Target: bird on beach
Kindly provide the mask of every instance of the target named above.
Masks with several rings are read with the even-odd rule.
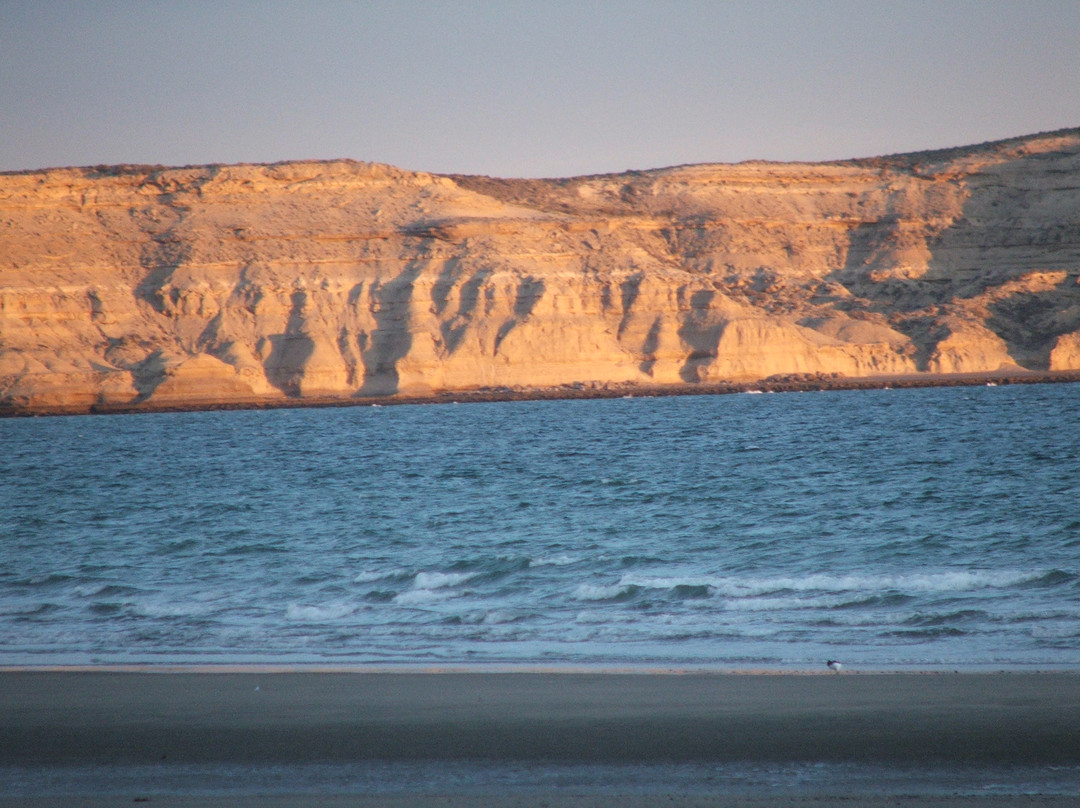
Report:
[[[826,663],[827,667],[838,674],[842,670],[843,666],[839,661],[830,659]]]

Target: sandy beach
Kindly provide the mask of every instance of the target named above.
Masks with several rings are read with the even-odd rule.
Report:
[[[855,674],[789,675],[688,674],[684,675],[483,673],[124,673],[83,671],[2,673],[0,745],[4,763],[184,762],[409,759],[557,760],[602,762],[660,760],[850,760],[895,762],[1080,763],[1080,674]]]
[[[162,766],[251,766],[410,761],[628,765],[665,763],[849,763],[906,767],[1023,766],[1076,767],[1080,762],[1080,675],[1068,673],[928,674],[504,673],[247,671],[140,673],[92,670],[0,672],[0,768],[45,772],[65,767]],[[288,799],[280,794],[153,795],[154,805],[473,805],[646,805],[658,795],[611,794],[606,793],[486,793],[434,795],[352,794]],[[1080,805],[1076,796],[914,795],[912,805]],[[778,797],[719,794],[675,795],[679,805],[798,805],[798,794]],[[0,806],[56,804],[42,797],[0,788]],[[84,795],[70,805],[128,804],[138,797]],[[854,805],[910,804],[863,795]],[[814,806],[846,796],[815,795]]]

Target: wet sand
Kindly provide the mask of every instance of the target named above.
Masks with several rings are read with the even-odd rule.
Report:
[[[124,672],[92,670],[0,671],[0,765],[41,771],[66,766],[288,765],[369,761],[464,761],[630,764],[755,761],[882,764],[901,766],[1080,766],[1080,673],[926,674],[508,673],[332,672]],[[153,795],[151,805],[249,805],[617,805],[627,808],[661,802],[704,806],[831,805],[830,797],[718,795],[508,794],[296,796],[223,794],[216,796]],[[862,797],[852,801],[837,793],[835,805],[1077,805],[1080,797]],[[0,807],[56,804],[43,797],[14,797],[0,786]],[[131,804],[134,799],[86,796],[65,805]]]
[[[983,797],[950,796],[940,797],[908,796],[873,797],[771,797],[767,798],[663,794],[643,796],[579,795],[475,795],[425,795],[418,796],[316,796],[304,795],[239,797],[229,796],[154,796],[150,798],[82,797],[65,797],[61,799],[0,799],[0,804],[8,808],[113,808],[117,806],[156,808],[314,808],[469,808],[1018,808],[1075,808],[1080,805],[1080,798],[1030,795]]]
[[[790,675],[581,673],[326,673],[297,672],[163,673],[90,672],[0,672],[0,761],[39,764],[154,761],[207,762],[427,759],[553,760],[583,762],[713,760],[776,760],[1080,764],[1080,673]]]

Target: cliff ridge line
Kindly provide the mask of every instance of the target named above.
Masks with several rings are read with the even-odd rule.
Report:
[[[544,180],[430,174],[347,160],[177,167],[126,165],[0,173],[0,413],[325,403],[502,390],[517,394],[556,389],[705,388],[780,378],[849,380],[950,378],[1080,372],[1080,128],[974,146],[841,162],[708,164]]]

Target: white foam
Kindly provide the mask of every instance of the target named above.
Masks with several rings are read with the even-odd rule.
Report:
[[[657,589],[672,589],[678,586],[706,586],[724,596],[739,598],[751,597],[788,591],[795,592],[809,592],[814,591],[835,593],[860,592],[875,594],[884,591],[917,592],[942,592],[965,591],[986,588],[1004,588],[1039,579],[1046,572],[1005,572],[985,570],[916,574],[880,575],[843,575],[815,574],[797,577],[787,576],[751,578],[699,576],[645,577],[629,574],[622,577],[616,586],[634,586]]]
[[[784,611],[795,609],[822,608],[837,605],[842,602],[842,599],[830,599],[803,597],[757,597],[753,598],[740,598],[727,600],[723,605],[724,610],[753,612]]]
[[[409,590],[400,593],[393,598],[394,602],[400,605],[415,605],[448,599],[453,596],[452,592],[422,588]]]
[[[147,603],[137,604],[134,608],[135,613],[142,616],[154,618],[163,617],[183,617],[205,615],[211,611],[213,607],[206,605],[194,605],[188,602],[172,603],[162,603]]]
[[[612,585],[603,585],[581,584],[573,591],[573,597],[578,600],[595,601],[607,600],[622,596],[628,593],[634,584],[620,583]]]
[[[577,563],[581,559],[569,555],[563,554],[564,555],[535,558],[531,560],[529,564],[530,567],[549,566],[565,566]]]
[[[634,586],[651,589],[673,589],[680,586],[691,587],[705,587],[714,588],[714,583],[716,579],[698,576],[678,577],[639,577],[632,575],[624,575],[620,580],[620,585],[627,586]]]
[[[584,610],[575,615],[574,622],[586,625],[609,625],[613,626],[627,624],[640,624],[640,616],[636,614],[594,610]]]
[[[493,610],[484,615],[482,622],[487,625],[499,625],[514,622],[518,617],[512,612],[504,610]]]
[[[337,619],[353,613],[358,609],[355,605],[347,604],[337,604],[325,606],[308,606],[290,603],[286,611],[286,618],[293,621],[318,622]]]
[[[418,590],[431,590],[455,586],[475,577],[476,573],[453,573],[431,572],[422,572],[417,574],[414,580],[414,587]]]
[[[129,590],[133,592],[135,591],[134,587],[130,587],[126,585],[113,582],[96,582],[89,584],[82,584],[75,586],[73,590],[78,596],[87,597],[92,597],[102,593],[111,588],[125,592]]]
[[[367,583],[379,580],[388,577],[388,573],[372,571],[367,571],[357,574],[353,579],[353,583]]]

